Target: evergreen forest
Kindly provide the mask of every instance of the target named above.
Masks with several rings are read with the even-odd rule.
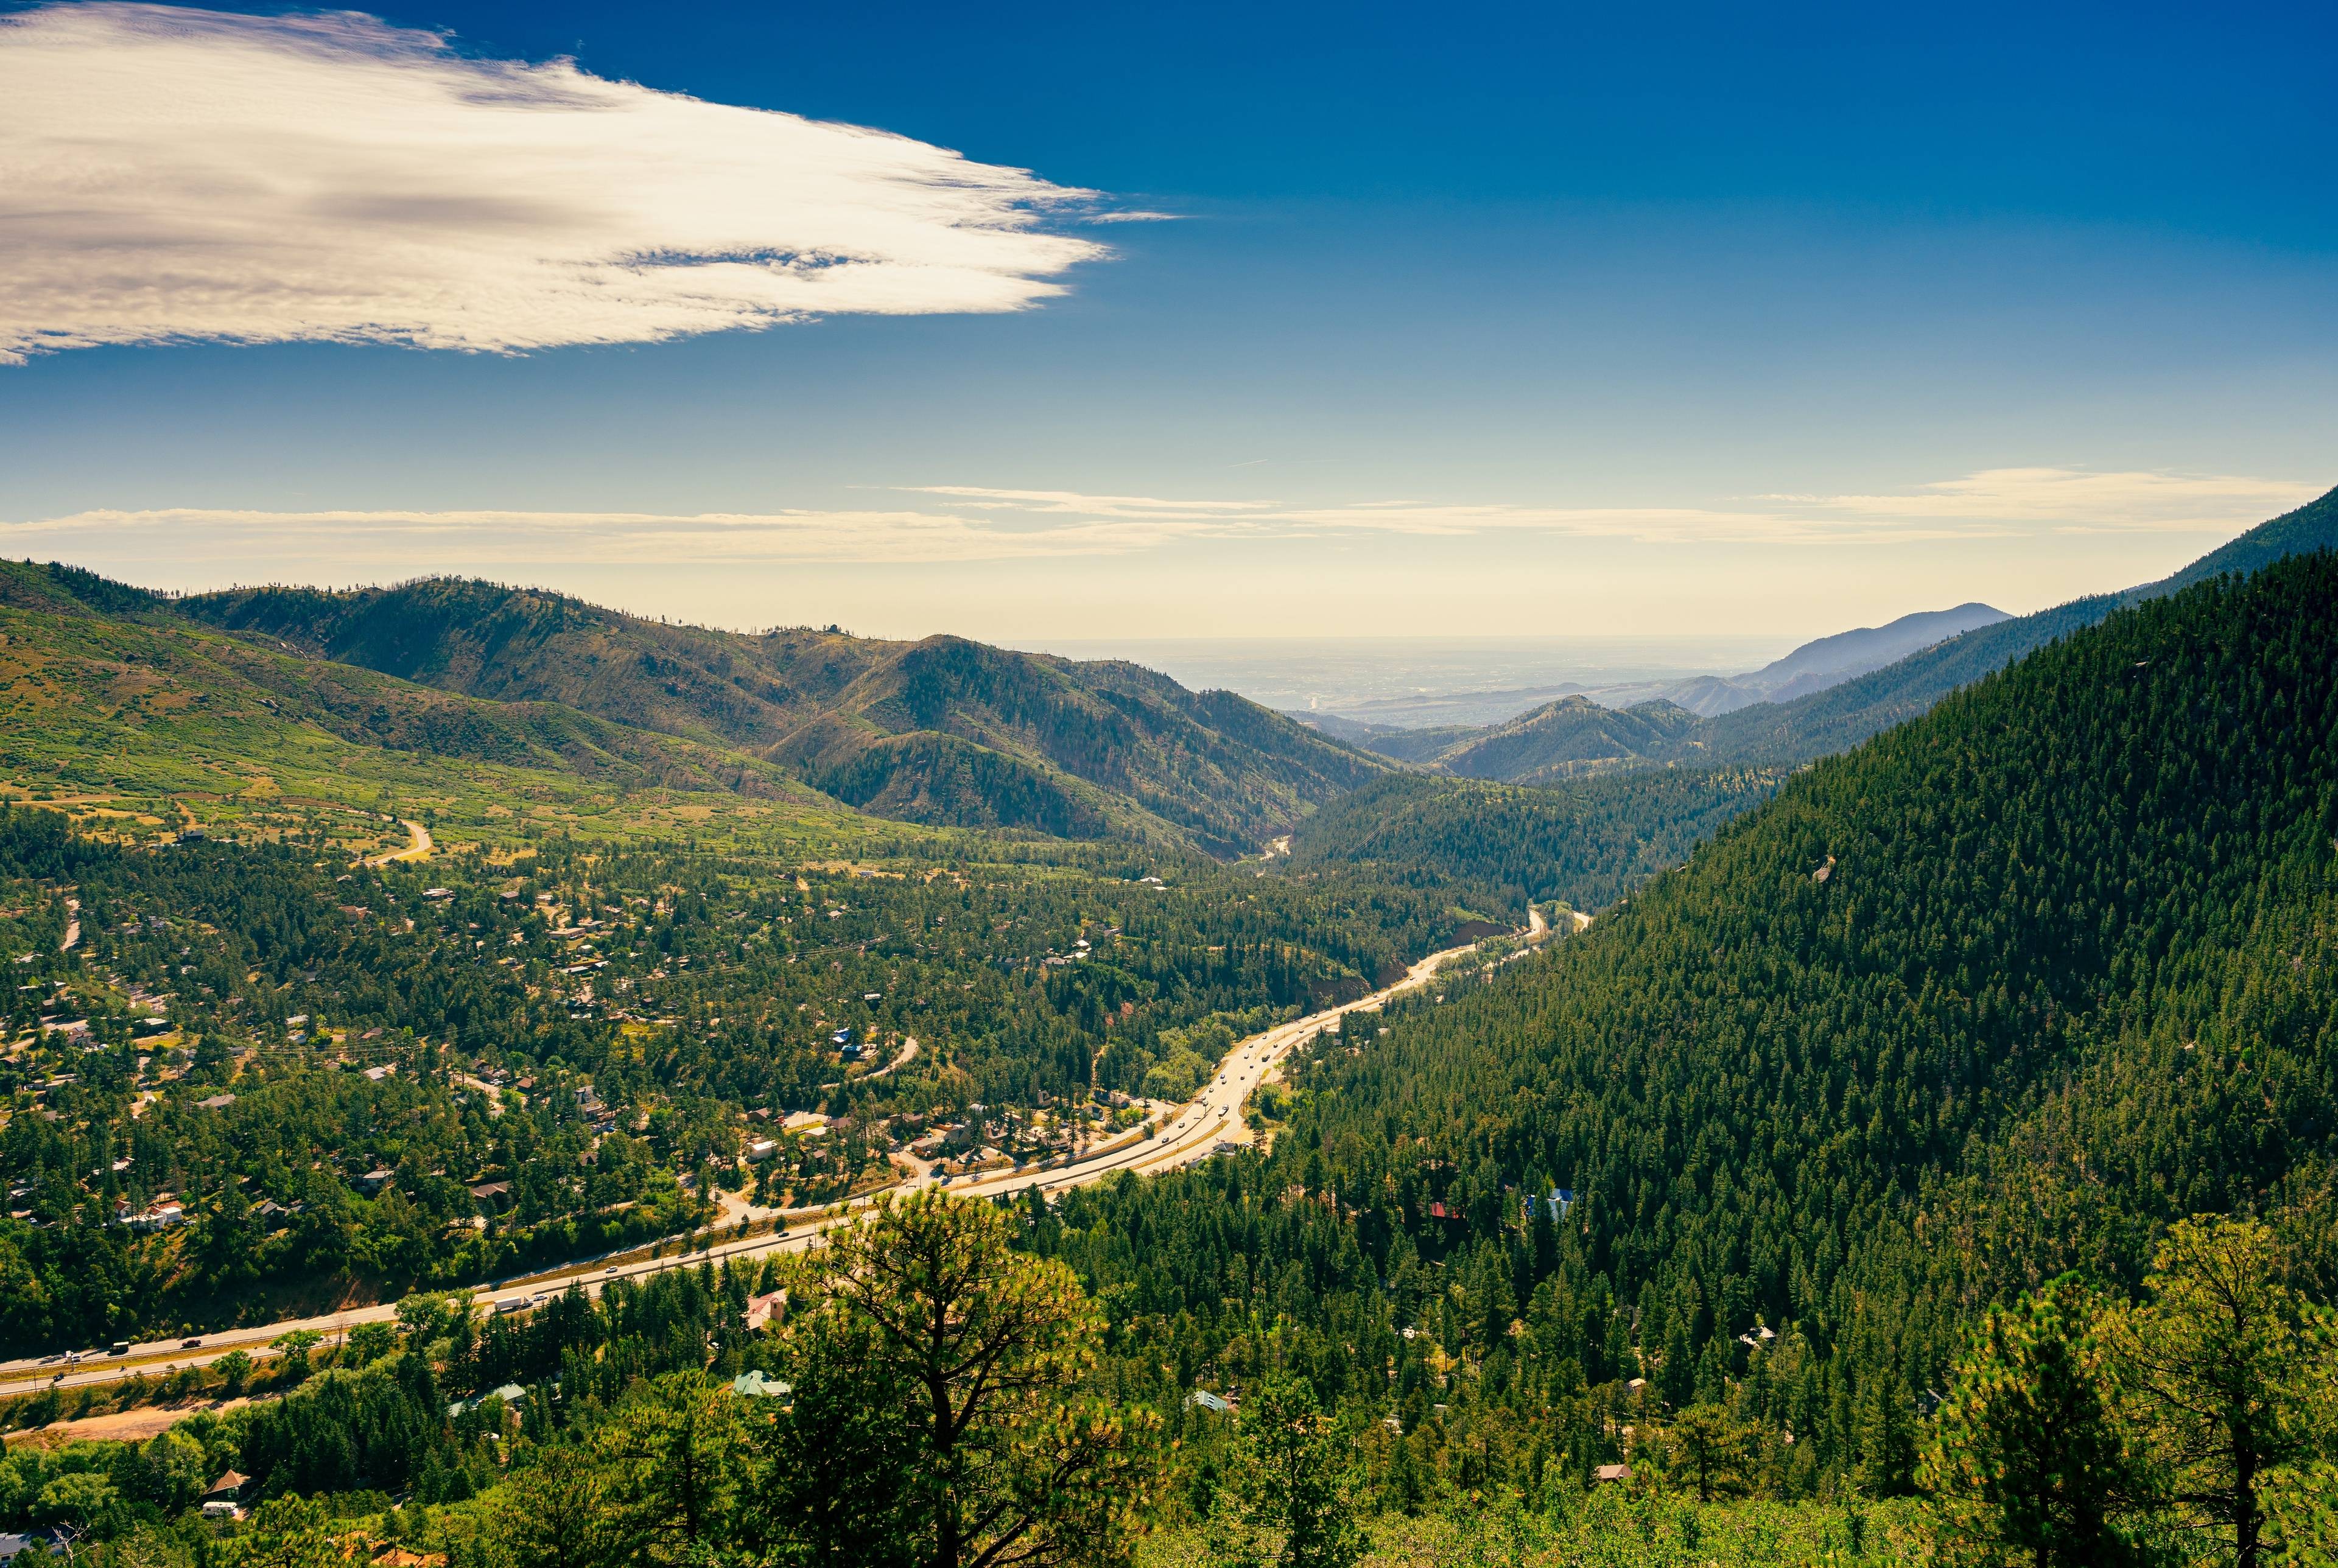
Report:
[[[8,1352],[0,1524],[126,1568],[684,1564],[1904,1563],[2308,1564],[2338,1557],[2338,558],[2306,546],[2095,605],[1848,750],[1743,765],[1601,769],[1531,786],[1406,769],[1093,666],[1000,666],[942,646],[863,651],[898,688],[860,708],[811,688],[825,634],[787,635],[727,677],[745,705],[678,670],[663,709],[645,659],[731,651],[534,603],[506,625],[571,725],[636,726],[595,756],[722,758],[744,737],[772,740],[721,789],[528,755],[614,818],[495,818],[479,766],[398,732],[390,807],[297,790],[201,818],[148,764],[101,789],[29,741],[0,822],[0,935],[15,971],[0,1082],[0,1336]],[[73,605],[9,610],[11,649],[61,625],[48,664],[88,686],[100,652],[176,648],[175,681],[260,665],[260,631],[328,670],[356,649],[388,702],[503,704],[462,613],[409,644],[387,598],[258,594],[185,607],[72,578],[16,574]],[[1087,1161],[1176,1136],[1191,1106],[1289,1042],[1213,1142],[1138,1174]],[[1153,691],[1126,729],[987,741],[938,689],[977,689],[984,714],[1095,718],[1096,692]],[[1094,817],[980,816],[1037,781]],[[850,708],[892,728],[809,740]],[[1193,804],[1225,768],[1238,805]]]

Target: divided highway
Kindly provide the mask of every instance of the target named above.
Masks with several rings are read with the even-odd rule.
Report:
[[[1020,1192],[1035,1185],[1049,1192],[1083,1186],[1127,1171],[1147,1173],[1191,1164],[1217,1152],[1222,1142],[1249,1142],[1242,1107],[1294,1048],[1351,1012],[1376,1010],[1392,996],[1426,984],[1444,962],[1474,950],[1469,945],[1430,955],[1410,966],[1403,979],[1362,997],[1269,1029],[1234,1044],[1198,1096],[1157,1127],[1154,1137],[1115,1146],[1066,1163],[950,1179],[921,1177],[886,1191],[892,1194],[938,1183],[954,1192],[987,1197]],[[62,1357],[0,1361],[0,1396],[165,1373],[171,1368],[207,1364],[234,1350],[264,1358],[272,1341],[303,1328],[333,1337],[359,1323],[394,1321],[395,1305],[386,1303],[322,1316],[132,1345],[123,1355],[84,1354],[77,1363]],[[516,1309],[579,1284],[594,1295],[609,1280],[719,1259],[805,1250],[819,1243],[821,1228],[839,1222],[832,1205],[783,1216],[796,1230],[594,1269],[591,1260],[476,1288],[476,1301],[485,1311]],[[1537,913],[1528,935],[1539,937],[1547,928]],[[424,854],[429,840],[418,825],[409,824]],[[861,1210],[884,1194],[850,1204]]]

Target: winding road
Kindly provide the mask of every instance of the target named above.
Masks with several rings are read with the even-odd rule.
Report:
[[[368,858],[363,862],[369,867],[377,867],[393,862],[424,859],[434,851],[435,844],[431,835],[425,826],[417,821],[401,819],[401,825],[408,831],[410,841],[405,848]]]
[[[849,1205],[861,1211],[886,1195],[938,1184],[962,1195],[997,1197],[1036,1186],[1048,1193],[1084,1186],[1129,1171],[1146,1174],[1194,1163],[1229,1146],[1252,1142],[1242,1111],[1250,1095],[1277,1073],[1292,1050],[1351,1012],[1377,1010],[1392,997],[1428,983],[1446,961],[1474,951],[1474,944],[1431,954],[1411,965],[1402,979],[1367,995],[1271,1028],[1235,1044],[1197,1096],[1146,1137],[1068,1161],[1046,1161],[1017,1170],[948,1179],[924,1174]],[[327,1315],[206,1333],[192,1342],[175,1338],[135,1344],[120,1357],[87,1351],[71,1364],[63,1357],[0,1361],[0,1398],[50,1387],[71,1387],[209,1363],[238,1349],[258,1359],[270,1355],[270,1342],[296,1330],[310,1330],[333,1338],[358,1323],[394,1321],[395,1304],[384,1303]],[[713,1260],[803,1250],[819,1244],[824,1229],[840,1221],[835,1204],[775,1216],[802,1229],[689,1250],[682,1247],[662,1257],[592,1268],[598,1259],[572,1260],[558,1269],[476,1287],[476,1303],[484,1311],[516,1310],[580,1283],[594,1296],[607,1281]],[[427,854],[430,838],[418,824],[408,823],[417,843],[391,859]],[[1524,935],[1530,940],[1544,934],[1547,925],[1537,918]],[[744,1210],[750,1217],[771,1216],[771,1210]]]

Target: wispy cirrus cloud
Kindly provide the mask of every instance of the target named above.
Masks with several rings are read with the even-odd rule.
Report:
[[[198,508],[89,511],[0,524],[0,552],[57,553],[84,563],[200,560],[241,575],[406,576],[437,571],[520,571],[551,561],[599,565],[719,566],[790,564],[893,565],[1121,556],[1185,545],[1380,534],[1447,538],[1488,534],[1625,540],[1655,544],[1874,545],[1943,540],[1977,541],[2069,532],[2230,534],[2313,496],[2314,486],[2281,481],[2052,469],[1999,469],[1882,495],[1819,495],[1758,498],[1738,506],[1573,507],[1400,500],[1304,506],[1256,498],[1181,498],[962,485],[904,487],[899,493],[933,498],[930,506],[695,514],[565,510],[270,510]]]
[[[1692,538],[1777,541],[1825,530],[1829,537],[1848,537],[1852,528],[1826,519],[1806,521],[1763,510],[1651,507],[1585,508],[1506,504],[1474,504],[1402,499],[1305,506],[1259,499],[1184,499],[965,486],[919,486],[915,493],[946,496],[960,506],[1038,520],[1065,516],[1148,521],[1178,527],[1186,534],[1266,538],[1363,533],[1451,536],[1505,531],[1528,531],[1564,535],[1626,537],[1654,541]]]
[[[1077,515],[1093,517],[1199,520],[1213,517],[1270,516],[1275,513],[1275,503],[1259,500],[1173,499],[1044,489],[1011,489],[958,485],[897,486],[902,493],[943,496],[958,505],[990,512],[1012,512],[1036,516]]]
[[[2254,522],[2306,502],[2320,493],[2314,485],[2251,476],[2192,475],[2148,471],[2102,471],[2035,466],[1991,469],[1891,495],[1769,495],[1762,500],[1821,509],[1831,514],[1857,514],[1899,520],[1982,521],[2088,532],[2208,532],[2239,521]]]
[[[1158,216],[1105,210],[1095,196],[898,135],[691,98],[590,75],[565,59],[540,64],[467,57],[438,34],[401,29],[354,12],[258,16],[89,0],[0,15],[0,361],[90,346],[194,340],[380,342],[489,352],[647,341],[846,313],[998,312],[1027,309],[1062,292],[1067,270],[1109,254],[1100,243],[1065,230],[1064,220]]]
[[[1811,544],[1895,543],[2018,536],[2044,529],[2109,533],[2214,532],[2245,526],[2314,497],[2318,487],[2296,482],[2242,476],[2031,467],[1991,469],[1889,494],[1758,495],[1733,504],[1701,506],[1568,506],[1396,499],[1325,505],[1297,505],[1264,499],[1183,499],[953,485],[916,487],[913,493],[949,497],[956,505],[1037,519],[1063,516],[1153,520],[1227,535],[1342,532],[1453,535],[1518,531],[1666,543]]]
[[[199,554],[239,572],[410,575],[433,572],[525,568],[552,562],[608,565],[741,565],[761,564],[928,564],[1117,554],[1154,548],[1193,532],[1177,521],[1082,517],[1044,525],[940,511],[893,510],[681,514],[535,510],[286,510],[162,508],[141,510],[94,509],[56,517],[0,524],[0,551],[66,551],[70,559],[141,560]]]

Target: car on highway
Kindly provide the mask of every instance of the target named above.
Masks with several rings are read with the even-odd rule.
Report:
[[[201,1347],[202,1341],[201,1338],[189,1338],[182,1340],[182,1348],[196,1348]]]
[[[618,1271],[618,1266],[614,1264],[605,1267],[603,1272],[604,1276],[616,1274]]]
[[[129,1353],[131,1347],[129,1342],[125,1341],[113,1342],[108,1353],[111,1356],[123,1356]]]

